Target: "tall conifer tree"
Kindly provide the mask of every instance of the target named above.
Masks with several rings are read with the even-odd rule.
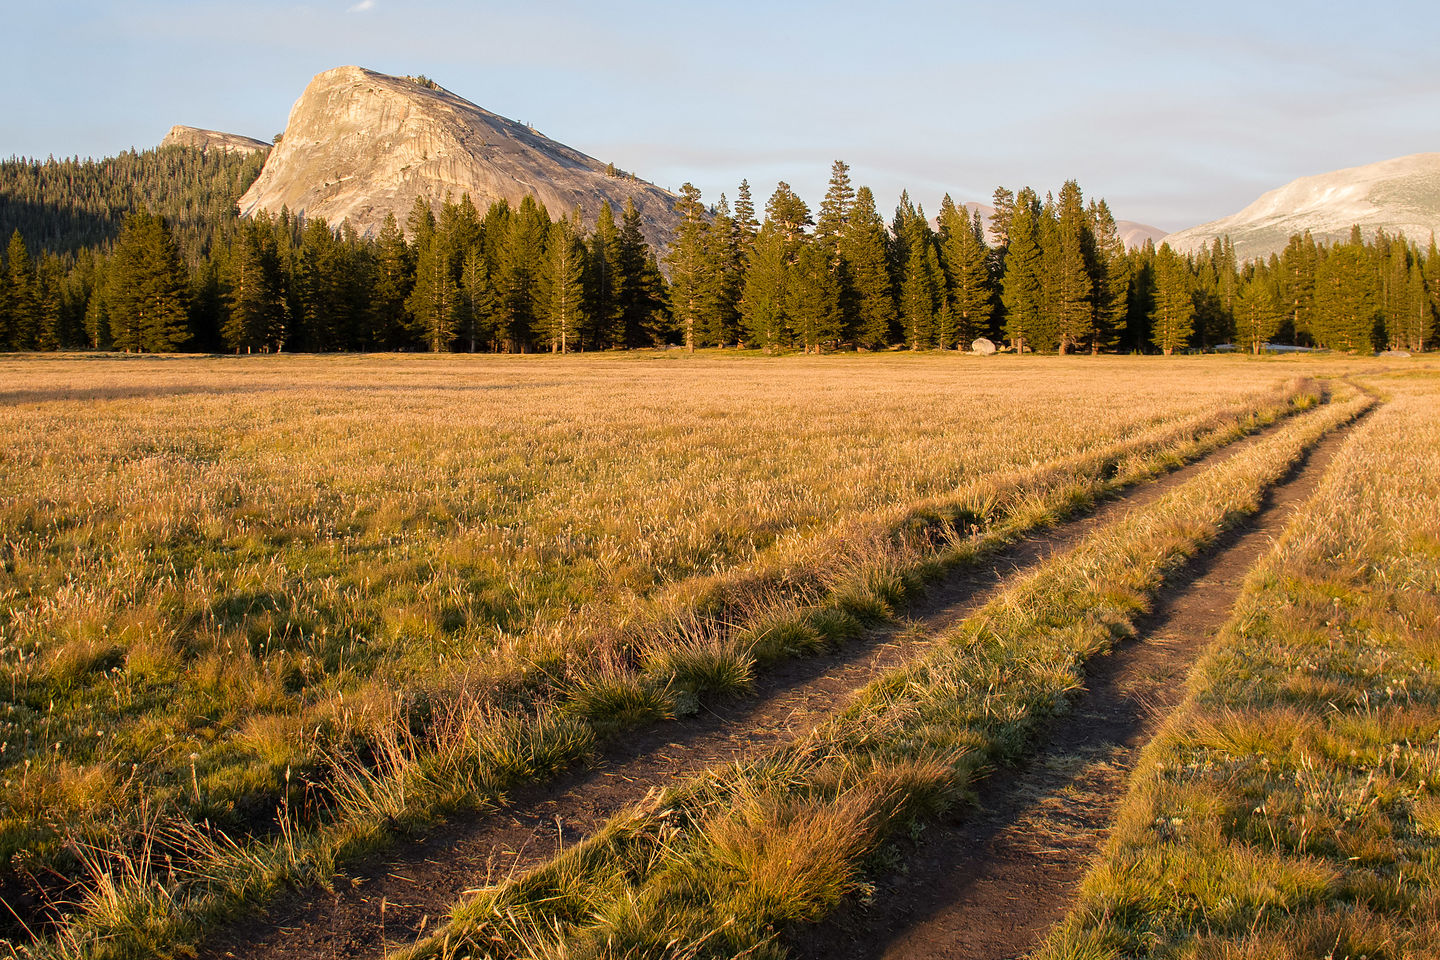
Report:
[[[941,297],[942,283],[932,230],[924,216],[922,207],[912,212],[904,211],[901,227],[905,249],[900,301],[900,318],[907,342],[912,350],[949,345],[937,340],[937,316],[943,302]]]
[[[841,254],[845,262],[853,307],[853,338],[858,345],[871,349],[883,348],[892,342],[897,316],[893,281],[889,273],[884,222],[878,214],[871,189],[862,185],[857,191],[846,229],[841,238]]]
[[[1091,276],[1094,242],[1089,219],[1086,215],[1080,188],[1075,180],[1068,180],[1062,187],[1057,206],[1057,248],[1054,260],[1055,316],[1058,350],[1062,354],[1088,346],[1094,335],[1093,288]]]
[[[545,242],[550,228],[548,213],[533,197],[527,195],[508,219],[507,232],[504,245],[501,249],[496,277],[496,305],[494,314],[497,338],[506,352],[520,352],[528,349],[531,344],[539,310],[539,273],[544,257]]]
[[[708,275],[713,269],[707,245],[709,231],[700,191],[687,181],[682,187],[674,208],[681,220],[665,261],[670,269],[670,300],[672,313],[684,346],[693,353],[699,339],[703,338],[707,308]]]
[[[1282,313],[1279,298],[1273,284],[1269,278],[1254,271],[1241,285],[1235,303],[1234,313],[1238,346],[1257,354],[1261,352],[1266,342],[1274,336],[1282,320]]]
[[[702,344],[720,346],[736,342],[739,328],[739,307],[744,281],[744,257],[739,226],[731,215],[726,196],[722,194],[710,223],[706,240],[709,264],[703,293],[705,306],[699,339]]]
[[[280,263],[272,226],[263,216],[240,224],[231,243],[223,278],[227,292],[228,315],[221,332],[226,347],[238,353],[271,348],[284,333],[287,307],[285,301]],[[114,313],[112,309],[112,336],[114,332]]]
[[[475,352],[479,343],[489,341],[493,333],[494,289],[490,279],[488,263],[481,244],[470,248],[462,260],[459,281],[459,321],[461,338],[467,343],[470,352]]]
[[[1373,351],[1376,327],[1379,311],[1377,284],[1373,267],[1356,229],[1356,233],[1348,243],[1335,244],[1317,263],[1315,285],[1315,320],[1312,334],[1318,345],[1341,351],[1367,353]]]
[[[118,319],[120,335],[113,338],[118,349],[152,352],[173,351],[188,339],[189,277],[167,223],[163,217],[153,215],[143,208],[128,216],[111,258],[111,298],[109,309],[114,333]]]
[[[620,295],[619,236],[612,209],[608,202],[602,205],[594,230],[589,238],[586,262],[585,286],[587,301],[587,323],[581,334],[584,341],[592,350],[625,345]]]
[[[785,292],[787,300],[785,310],[796,338],[806,352],[820,353],[840,339],[843,330],[843,320],[840,310],[838,284],[834,274],[828,245],[815,238],[802,239],[794,264],[790,268]]]
[[[1187,262],[1173,251],[1167,243],[1161,246],[1155,257],[1155,283],[1154,304],[1151,316],[1151,340],[1167,357],[1187,345],[1194,328],[1195,307],[1193,298],[1194,280]]]
[[[368,305],[370,337],[378,347],[394,349],[408,344],[407,319],[404,305],[414,284],[414,267],[410,250],[405,241],[395,217],[390,212],[383,223],[375,244],[375,259],[374,288]]]
[[[651,346],[664,340],[664,288],[662,276],[642,232],[640,215],[632,200],[627,198],[621,221],[617,244],[618,286],[620,321],[623,331],[623,345],[630,347]]]
[[[435,229],[416,242],[417,257],[414,287],[406,301],[406,307],[413,320],[414,326],[431,352],[450,352],[459,325],[461,301],[459,287],[452,269],[452,253],[449,236],[443,231]]]
[[[1034,349],[1033,340],[1039,334],[1043,319],[1042,258],[1039,229],[1040,210],[1037,196],[1027,186],[1016,198],[1008,226],[1008,240],[1002,284],[1002,300],[1005,310],[1004,334],[1018,354],[1027,348]]]
[[[4,305],[5,345],[11,350],[30,350],[35,348],[38,334],[40,308],[34,267],[25,241],[17,228],[11,236],[7,250],[7,289]]]
[[[566,353],[576,349],[580,343],[580,332],[585,326],[584,269],[585,259],[580,212],[577,206],[570,218],[562,218],[551,225],[546,252],[546,268],[543,275],[544,327],[552,352]]]
[[[1130,263],[1124,243],[1119,235],[1116,222],[1104,198],[1092,202],[1089,213],[1094,237],[1094,258],[1092,269],[1094,315],[1092,345],[1092,352],[1097,353],[1102,349],[1113,349],[1119,345],[1125,331],[1130,280]]]

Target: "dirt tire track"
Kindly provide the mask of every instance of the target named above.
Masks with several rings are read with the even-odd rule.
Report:
[[[200,949],[201,958],[370,958],[411,941],[443,917],[465,892],[522,872],[550,858],[559,848],[584,838],[620,810],[676,778],[765,750],[798,736],[841,708],[848,698],[873,679],[922,653],[940,632],[973,613],[1007,583],[1126,511],[1148,503],[1290,422],[1289,417],[1176,470],[1117,493],[1085,516],[1040,530],[968,567],[960,567],[931,585],[899,618],[827,653],[780,662],[757,677],[753,697],[705,704],[698,715],[657,724],[606,746],[597,764],[509,792],[507,805],[495,812],[437,823],[401,839],[381,853],[349,864],[330,891],[312,888],[287,895],[262,917],[244,919],[222,928]]]
[[[820,926],[792,930],[787,940],[794,957],[816,960],[930,960],[1008,960],[1026,955],[1067,914],[1079,884],[1107,836],[1141,750],[1183,698],[1188,672],[1227,620],[1247,576],[1300,504],[1310,497],[1347,433],[1368,411],[1315,444],[1285,478],[1270,488],[1259,510],[1246,523],[1225,533],[1159,593],[1152,612],[1137,624],[1136,637],[1088,666],[1085,689],[1066,715],[1057,719],[1042,744],[1016,767],[998,770],[976,786],[976,803],[931,826],[917,841],[901,843],[905,873],[882,878],[868,904],[848,904]]]

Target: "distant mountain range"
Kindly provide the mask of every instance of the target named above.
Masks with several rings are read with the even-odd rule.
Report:
[[[1422,153],[1302,178],[1265,194],[1236,214],[1169,235],[1163,239],[1179,252],[1193,252],[1211,244],[1216,237],[1229,236],[1241,261],[1283,250],[1291,236],[1309,231],[1315,240],[1333,242],[1349,239],[1353,225],[1358,224],[1367,240],[1380,228],[1391,234],[1403,232],[1407,238],[1424,245],[1440,227],[1440,153]]]

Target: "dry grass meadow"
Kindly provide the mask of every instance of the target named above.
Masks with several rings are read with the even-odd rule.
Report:
[[[330,871],[338,859],[381,839],[391,824],[489,803],[507,787],[584,759],[606,737],[695,708],[697,697],[744,688],[767,663],[842,638],[885,616],[937,567],[980,550],[988,537],[1014,536],[1229,439],[1241,429],[1313,404],[1330,376],[1380,372],[1371,361],[1226,357],[985,359],[937,355],[769,358],[664,354],[581,357],[0,357],[0,891],[17,909],[9,936],[55,955],[159,955],[193,935],[195,923]]]

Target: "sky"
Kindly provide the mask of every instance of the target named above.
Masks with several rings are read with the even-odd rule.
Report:
[[[870,185],[887,218],[903,189],[933,214],[947,191],[957,202],[988,199],[997,185],[1054,190],[1074,178],[1089,197],[1105,197],[1117,217],[1177,230],[1235,212],[1263,192],[1302,176],[1440,148],[1440,75],[1430,6],[1417,2],[1350,2],[1117,0],[1102,2],[723,2],[461,2],[457,0],[227,0],[223,2],[160,0],[0,0],[6,28],[0,38],[0,156],[102,156],[154,146],[174,122],[268,139],[282,131],[290,108],[314,74],[347,63],[395,74],[425,74],[456,94],[669,189],[692,181],[712,203],[747,177],[760,204],[782,179],[817,208],[834,159],[847,161],[856,184]]]

